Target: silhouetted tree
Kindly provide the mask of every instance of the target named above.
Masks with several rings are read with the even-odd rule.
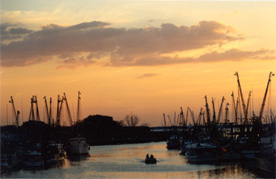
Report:
[[[126,116],[123,121],[124,121],[124,123],[126,126],[133,127],[137,126],[140,121],[141,120],[137,117],[139,116],[133,115],[126,115]]]
[[[118,125],[122,126],[123,128],[125,125],[125,124],[124,120],[119,120],[121,121],[117,121]]]

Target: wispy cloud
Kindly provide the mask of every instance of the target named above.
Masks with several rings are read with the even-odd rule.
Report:
[[[20,35],[21,40],[13,41],[9,43],[2,43],[2,66],[6,67],[17,66],[25,66],[44,62],[53,59],[58,59],[59,64],[58,68],[69,68],[73,69],[79,66],[88,66],[97,63],[104,57],[110,61],[104,63],[109,66],[149,66],[182,63],[205,62],[227,60],[241,60],[245,58],[261,58],[271,56],[270,50],[244,51],[234,49],[219,53],[215,51],[201,56],[199,58],[179,57],[168,57],[164,54],[182,52],[190,50],[203,48],[207,46],[227,44],[237,40],[244,39],[231,27],[215,21],[202,21],[195,25],[189,26],[178,26],[169,23],[163,24],[159,27],[151,27],[127,29],[125,28],[114,28],[110,27],[110,23],[98,21],[91,22],[86,22],[66,27],[55,24],[46,25],[41,27],[41,30],[34,31],[18,27],[13,29],[7,23],[3,28],[6,35],[12,39],[13,35]]]
[[[157,76],[158,76],[158,74],[152,73],[148,73],[144,74],[140,76],[137,77],[137,79],[151,78]]]

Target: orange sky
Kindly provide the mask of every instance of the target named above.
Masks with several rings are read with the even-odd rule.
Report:
[[[200,108],[205,106],[204,96],[208,95],[209,107],[214,96],[217,111],[223,95],[230,104],[230,119],[233,120],[232,101],[231,94],[233,90],[237,97],[237,80],[234,74],[238,70],[244,95],[246,101],[250,90],[253,90],[253,108],[257,115],[260,109],[270,71],[275,73],[276,62],[275,58],[276,42],[276,2],[194,2],[164,1],[160,2],[152,1],[50,1],[13,1],[3,0],[1,6],[1,125],[13,122],[11,111],[10,96],[14,98],[16,109],[21,111],[20,122],[28,120],[30,108],[30,99],[32,95],[37,95],[41,119],[45,120],[45,106],[43,96],[53,97],[53,108],[55,117],[57,96],[66,93],[72,115],[76,118],[77,100],[77,92],[81,90],[81,112],[83,119],[89,115],[98,114],[113,116],[114,120],[121,120],[126,115],[132,113],[138,115],[142,123],[147,123],[151,126],[158,126],[163,124],[163,113],[168,114],[172,119],[175,111],[179,115],[181,105],[185,112],[188,106],[198,115]],[[275,113],[275,76],[272,77],[271,90],[267,101]],[[62,124],[70,124],[66,119],[62,119]]]

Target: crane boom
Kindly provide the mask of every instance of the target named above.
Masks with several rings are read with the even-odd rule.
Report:
[[[267,94],[269,87],[269,85],[271,81],[271,77],[275,75],[276,74],[274,74],[271,72],[270,71],[269,78],[267,84],[266,90],[264,96],[261,108],[259,116],[259,120],[262,121],[262,117],[265,104]]]

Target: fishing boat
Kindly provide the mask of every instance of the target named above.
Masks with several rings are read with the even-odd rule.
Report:
[[[169,149],[175,149],[179,150],[180,148],[180,144],[178,136],[174,134],[175,135],[171,135],[169,139],[167,141],[167,149],[171,150]]]
[[[180,151],[181,149],[180,155],[186,155],[189,150],[191,147],[196,145],[196,143],[194,143],[191,141],[183,141],[181,145],[180,146]]]
[[[189,163],[205,163],[218,162],[220,157],[218,151],[218,147],[215,145],[211,143],[196,143],[198,144],[193,144],[188,147],[187,158]]]
[[[26,169],[43,169],[44,167],[44,162],[41,152],[34,150],[30,151],[29,151],[24,154],[23,161],[23,168]]]
[[[64,149],[63,150],[63,145],[59,143],[51,143],[47,145],[46,150],[44,153],[44,156],[45,164],[49,166],[50,165],[56,165],[63,162],[65,158],[65,154],[66,156]]]
[[[9,156],[6,154],[1,154],[1,164],[0,165],[1,169],[1,173],[4,171],[12,168],[11,161],[9,160]]]
[[[84,138],[71,138],[73,139],[69,139],[68,144],[67,143],[65,150],[66,148],[67,155],[88,155],[89,153],[90,148],[88,144],[86,143],[86,139]]]
[[[276,160],[276,134],[273,135],[265,137],[261,137],[260,139],[261,147],[261,153],[255,156],[256,166],[257,169],[268,177],[275,178],[276,174],[276,170],[275,166]]]

